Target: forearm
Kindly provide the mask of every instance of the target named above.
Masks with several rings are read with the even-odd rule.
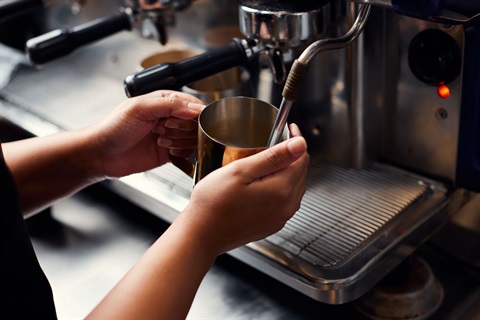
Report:
[[[186,227],[190,222],[184,220],[175,222],[156,242],[139,261],[95,309],[88,318],[114,319],[118,318],[131,319],[185,319],[202,280],[214,262],[217,255],[206,250],[202,242],[195,234],[192,228]],[[184,218],[181,214],[177,220]]]
[[[305,189],[305,181],[309,159],[305,140],[296,134],[297,129],[292,131],[294,138],[281,143],[258,154],[239,160],[211,173],[195,186],[188,205],[164,234],[160,237],[140,260],[96,308],[88,318],[117,319],[185,319],[200,284],[218,255],[250,242],[259,240],[280,230],[299,208]],[[222,187],[218,188],[218,182],[222,180]]]
[[[56,200],[71,194],[101,179],[97,162],[86,130],[77,130],[79,131],[64,132],[48,136],[28,139],[2,144],[6,162],[13,176],[18,191],[21,208],[25,215],[37,212],[46,207]]]

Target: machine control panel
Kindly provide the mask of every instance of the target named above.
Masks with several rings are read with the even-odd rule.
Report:
[[[460,73],[462,64],[461,51],[454,39],[449,34],[437,29],[428,29],[421,32],[412,39],[409,48],[408,59],[411,70],[417,79],[430,85],[437,86],[448,84],[457,78]]]

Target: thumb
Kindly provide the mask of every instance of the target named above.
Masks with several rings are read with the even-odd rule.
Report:
[[[302,136],[297,136],[276,145],[259,153],[237,161],[242,161],[249,162],[245,164],[249,169],[249,175],[251,175],[253,179],[258,179],[283,169],[287,167],[298,159],[307,152],[307,145],[305,140]]]

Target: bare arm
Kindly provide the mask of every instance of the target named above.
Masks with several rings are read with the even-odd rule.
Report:
[[[89,316],[89,318],[116,319],[185,319],[200,283],[218,255],[249,242],[263,238],[281,229],[287,221],[299,208],[301,199],[305,191],[305,181],[307,166],[309,159],[304,138],[296,137],[261,153],[233,163],[212,173],[195,186],[190,203],[171,226],[156,242]]]
[[[41,210],[52,201],[68,195],[102,178],[101,171],[88,143],[86,132],[68,132],[40,138],[34,138],[3,144],[4,153],[7,164],[15,180],[22,210],[27,214]]]
[[[185,319],[196,292],[203,278],[215,260],[216,256],[202,248],[202,243],[184,227],[184,222],[178,221],[171,226],[150,248],[141,259],[116,286],[88,317],[92,319]]]
[[[306,171],[309,160],[305,142],[296,126],[292,124],[291,131],[293,138],[258,154],[234,162],[208,175],[195,186],[189,204],[168,230],[164,233],[91,314],[91,318],[158,318],[181,319],[185,318],[201,281],[219,254],[253,241],[263,238],[281,229],[298,209],[305,190]],[[196,119],[202,107],[198,99],[182,93],[167,91],[160,91],[127,100],[116,108],[104,121],[85,129],[5,144],[4,149],[5,158],[15,180],[24,214],[35,212],[61,197],[68,195],[94,182],[111,177],[119,177],[160,166],[174,157],[176,166],[182,167],[195,148],[197,139]]]
[[[127,100],[121,104],[102,122],[85,129],[59,133],[46,137],[34,138],[2,144],[6,162],[14,178],[19,195],[21,208],[25,215],[37,212],[59,198],[69,195],[91,184],[109,177],[121,177],[132,173],[141,172],[169,162],[172,154],[185,161],[195,148],[197,131],[195,120],[202,107],[200,100],[185,94],[169,91],[158,91],[147,95]],[[168,127],[176,124],[174,129]]]

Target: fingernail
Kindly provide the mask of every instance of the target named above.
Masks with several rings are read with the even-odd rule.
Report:
[[[160,126],[158,127],[157,127],[152,130],[155,134],[162,135],[166,133],[166,131],[165,127],[161,126]]]
[[[202,111],[205,106],[205,105],[200,104],[191,102],[190,102],[188,103],[187,104],[187,108],[191,109],[191,110],[199,112]]]
[[[167,147],[171,146],[172,142],[172,140],[164,137],[159,137],[157,141],[158,145],[165,147]]]
[[[290,139],[287,144],[287,147],[289,151],[293,154],[297,154],[304,153],[307,147],[307,145],[305,139],[302,137],[297,137]]]
[[[172,128],[170,129],[175,129],[179,128],[179,124],[175,121],[169,120],[167,120],[165,124],[165,127]]]

